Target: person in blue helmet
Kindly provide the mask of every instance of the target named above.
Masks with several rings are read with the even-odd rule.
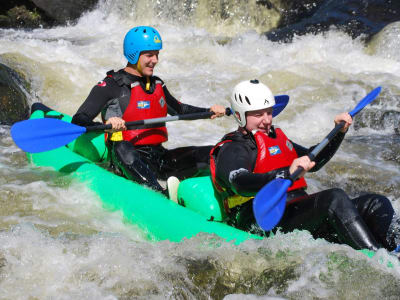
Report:
[[[117,173],[137,182],[148,186],[158,191],[165,192],[158,180],[164,180],[173,175],[182,178],[192,176],[203,170],[207,170],[209,162],[209,152],[212,146],[194,147],[196,146],[182,147],[169,150],[163,147],[162,143],[168,141],[168,133],[165,124],[160,124],[140,127],[127,130],[125,122],[154,118],[164,117],[168,114],[173,115],[211,111],[215,113],[210,118],[220,117],[225,114],[225,108],[220,105],[214,105],[210,108],[202,108],[182,103],[173,97],[168,90],[164,82],[159,77],[152,75],[159,59],[159,52],[162,48],[162,39],[157,30],[148,26],[133,27],[126,35],[123,44],[124,55],[128,61],[126,67],[117,71],[109,71],[104,79],[92,88],[91,92],[73,117],[72,123],[82,126],[88,126],[98,124],[92,120],[100,113],[104,124],[112,124],[112,129],[107,135],[107,141],[111,154],[111,166]]]
[[[247,80],[236,85],[231,96],[231,108],[239,125],[237,130],[227,134],[211,151],[210,167],[213,184],[217,198],[222,202],[228,217],[226,222],[235,227],[262,235],[266,233],[257,225],[254,215],[252,201],[261,188],[276,178],[288,178],[299,166],[305,170],[288,190],[285,213],[277,226],[283,232],[289,232],[295,229],[307,230],[316,238],[324,238],[329,241],[345,243],[357,249],[366,249],[377,250],[383,247],[390,251],[399,250],[400,238],[400,223],[389,200],[385,196],[376,194],[365,194],[352,199],[340,188],[332,188],[312,194],[306,194],[307,181],[303,178],[306,171],[315,172],[324,166],[333,156],[339,147],[352,121],[351,116],[347,113],[338,114],[334,119],[335,124],[346,123],[341,130],[315,158],[315,163],[306,155],[316,146],[307,148],[295,143],[284,134],[283,130],[272,124],[273,118],[281,112],[285,105],[280,96],[274,96],[269,88],[257,80]]]

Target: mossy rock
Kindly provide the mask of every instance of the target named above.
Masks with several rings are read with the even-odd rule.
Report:
[[[18,121],[23,120],[28,118],[29,114],[28,94],[25,89],[26,83],[15,71],[4,65],[0,63],[0,124],[8,124],[10,125]]]

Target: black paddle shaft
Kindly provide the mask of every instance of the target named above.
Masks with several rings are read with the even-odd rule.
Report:
[[[147,125],[158,125],[162,126],[166,122],[181,120],[189,120],[206,119],[211,117],[215,113],[210,111],[205,112],[195,113],[171,116],[159,118],[157,118],[127,122],[125,124],[127,128],[133,128],[138,126]],[[86,126],[86,132],[97,131],[102,131],[107,130],[112,128],[112,124],[102,125]],[[232,114],[230,108],[226,108],[225,114],[228,116]]]
[[[312,162],[315,158],[326,146],[336,135],[343,127],[345,124],[344,120],[334,127],[334,129],[325,137],[323,141],[318,144],[311,152],[307,154]],[[303,171],[304,170],[302,167],[298,167],[295,172],[290,175],[288,179],[289,179],[293,182],[298,179],[298,178]]]

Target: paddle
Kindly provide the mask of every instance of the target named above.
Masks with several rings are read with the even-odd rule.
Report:
[[[35,153],[47,151],[66,145],[80,136],[85,133],[95,131],[102,131],[113,128],[111,124],[105,125],[104,124],[84,127],[69,123],[58,119],[50,118],[40,118],[38,119],[30,119],[15,123],[11,128],[11,135],[16,145],[24,151],[31,153]],[[171,116],[128,122],[126,124],[127,128],[132,128],[144,125],[162,124],[166,122],[181,120],[193,120],[210,118],[215,113],[211,112],[201,112],[199,113],[195,113]],[[230,116],[231,112],[230,108],[226,108],[226,115]]]
[[[253,209],[254,215],[259,226],[266,231],[270,230],[276,226],[280,220],[284,212],[286,204],[286,194],[287,190],[303,171],[303,168],[299,167],[288,179],[276,178],[262,188],[257,194],[253,201]],[[324,140],[313,149],[311,153],[308,154],[311,160],[314,160],[321,150],[328,144],[344,125],[344,121],[336,125],[334,129],[326,136]],[[375,99],[381,91],[381,87],[377,87],[361,100],[349,114],[353,117],[367,105]]]
[[[274,96],[275,100],[275,104],[273,107],[273,111],[272,116],[275,117],[286,107],[289,101],[289,96],[287,95],[278,95]]]

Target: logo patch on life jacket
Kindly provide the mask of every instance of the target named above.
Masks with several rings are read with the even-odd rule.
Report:
[[[104,81],[100,81],[102,82],[98,82],[97,86],[104,87],[106,86],[106,82]]]
[[[164,97],[161,97],[159,101],[161,107],[163,108],[165,104],[165,100]]]
[[[291,152],[293,150],[293,146],[291,142],[288,140],[286,141],[286,145],[289,149]]]
[[[281,153],[281,151],[279,147],[280,146],[271,146],[273,147],[269,147],[268,149],[271,156],[273,156]]]
[[[137,104],[137,108],[140,109],[146,109],[150,108],[150,101],[138,101]]]

